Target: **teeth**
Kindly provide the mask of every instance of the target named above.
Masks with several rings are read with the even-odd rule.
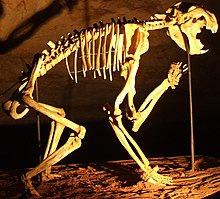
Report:
[[[208,49],[206,50],[200,50],[200,53],[203,54],[204,54],[210,50]]]
[[[218,24],[217,24],[214,26],[210,27],[206,26],[206,29],[211,31],[213,34],[217,32],[218,28]]]
[[[200,47],[201,50],[204,46],[201,42],[201,41],[197,39],[199,47]]]
[[[211,28],[211,32],[214,33],[216,33],[218,29],[218,25],[215,25],[215,26]]]

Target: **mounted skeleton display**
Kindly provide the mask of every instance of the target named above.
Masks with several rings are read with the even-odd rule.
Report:
[[[118,19],[106,24],[101,22],[89,28],[81,30],[80,32],[68,33],[66,37],[61,37],[61,40],[56,43],[48,42],[50,49],[42,52],[27,73],[23,73],[21,80],[21,86],[16,90],[11,98],[3,104],[4,110],[11,115],[12,118],[19,119],[25,116],[28,112],[29,108],[32,108],[48,117],[52,119],[50,134],[43,161],[37,166],[21,177],[25,187],[31,194],[39,195],[32,184],[31,178],[41,173],[44,180],[51,178],[51,166],[55,164],[72,152],[81,146],[81,140],[85,137],[86,128],[75,123],[66,118],[64,110],[50,105],[38,102],[33,99],[33,94],[37,78],[44,75],[61,61],[65,60],[70,77],[77,83],[78,81],[78,72],[82,71],[84,78],[89,73],[95,78],[102,75],[104,79],[113,80],[113,72],[118,71],[125,80],[125,84],[123,88],[116,98],[113,109],[109,104],[104,105],[104,109],[108,114],[110,123],[119,140],[131,156],[137,163],[143,171],[143,179],[156,184],[172,184],[172,178],[157,173],[158,167],[151,168],[148,160],[124,127],[122,123],[122,113],[120,106],[127,95],[127,103],[126,116],[133,124],[132,131],[137,131],[148,116],[156,103],[163,93],[170,87],[173,89],[178,85],[181,75],[188,67],[182,66],[182,62],[172,63],[166,79],[156,88],[150,93],[137,111],[134,105],[133,100],[135,93],[135,81],[136,75],[139,65],[140,56],[149,50],[149,45],[148,37],[150,31],[168,28],[168,35],[176,42],[178,46],[185,50],[185,45],[183,34],[187,36],[190,48],[190,54],[202,54],[206,52],[203,48],[202,43],[196,37],[202,28],[205,27],[215,33],[218,28],[217,20],[214,15],[197,4],[185,3],[180,2],[167,10],[165,14],[156,14],[148,21],[140,21],[136,19],[127,21],[125,18],[122,20]],[[64,145],[57,149],[58,143],[65,127],[72,129],[73,131]],[[73,71],[69,68],[68,58],[73,53]],[[25,104],[23,112],[18,112],[17,108]],[[83,64],[79,64],[78,58],[80,58]],[[131,148],[136,148],[136,152]]]

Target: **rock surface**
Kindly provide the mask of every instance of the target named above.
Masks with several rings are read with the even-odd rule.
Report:
[[[124,160],[107,162],[61,165],[54,166],[51,172],[61,175],[61,177],[40,184],[35,180],[35,186],[38,186],[37,191],[41,194],[41,198],[52,199],[59,198],[77,198],[75,199],[89,198],[93,199],[104,198],[108,199],[113,198],[149,198],[154,199],[176,198],[181,199],[185,198],[190,199],[213,198],[218,198],[220,195],[220,160],[205,156],[197,156],[195,159],[195,170],[193,173],[190,169],[190,157],[180,156],[179,157],[157,158],[151,158],[150,161],[152,166],[159,165],[161,174],[172,176],[174,181],[174,185],[162,186],[153,185],[140,179],[141,172],[133,160]],[[23,198],[24,190],[19,178],[22,173],[28,170],[0,171],[0,181],[1,185],[0,196],[3,198]],[[35,197],[31,195],[30,199],[34,199]]]

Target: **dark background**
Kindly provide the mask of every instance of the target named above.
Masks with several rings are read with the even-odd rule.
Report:
[[[99,21],[109,22],[110,18],[125,17],[129,19],[136,17],[141,20],[148,19],[152,14],[164,12],[177,2],[173,0],[163,1],[155,1],[133,0],[128,2],[121,0],[116,1],[94,0],[74,1],[48,0],[30,1],[26,0],[20,1],[2,0],[0,6],[0,94],[5,91],[18,80],[18,77],[25,68],[26,63],[31,63],[35,53],[43,51],[46,47],[46,43],[50,40],[56,42],[60,37],[75,29],[79,30]],[[112,105],[123,84],[122,78],[115,74],[113,82],[101,79],[93,80],[80,78],[80,82],[76,84],[70,80],[64,63],[62,62],[46,75],[39,79],[39,94],[41,102],[64,108],[68,118],[85,126],[87,130],[82,147],[60,162],[62,164],[90,161],[104,161],[130,158],[117,139],[108,122],[107,114],[103,112],[102,107],[107,101]],[[147,156],[152,157],[190,155],[190,125],[188,76],[184,75],[176,90],[168,90],[162,97],[149,117],[145,122],[138,133],[132,133],[130,124],[125,120],[125,126]],[[219,157],[219,113],[220,109],[219,100],[219,77],[220,73],[219,66],[220,61],[219,48],[220,41],[219,32],[214,35],[206,31],[200,35],[203,44],[210,49],[208,53],[198,56],[191,56],[193,96],[193,112],[195,140],[195,154]],[[50,127],[50,120],[44,116],[40,115],[41,125],[41,150],[38,149],[36,117],[36,113],[32,110],[21,120],[15,121],[0,110],[0,169],[6,169],[32,167],[36,165],[39,153],[45,149]],[[135,102],[138,106],[155,87],[159,85],[166,76],[170,63],[177,61],[187,62],[186,55],[166,34],[165,30],[149,32],[150,50],[142,56],[136,84],[137,90]],[[196,1],[215,14],[219,22],[219,1],[209,0],[211,1]],[[9,98],[12,90],[0,97],[1,104]],[[67,128],[61,140],[60,146],[64,143],[70,132]]]

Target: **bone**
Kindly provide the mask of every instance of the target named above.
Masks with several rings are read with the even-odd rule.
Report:
[[[66,37],[63,43],[64,48],[65,46],[65,50],[69,45],[69,42],[67,38]]]
[[[85,33],[85,51],[88,69],[86,70],[91,70],[92,68],[91,59],[90,50],[90,46],[89,42],[91,35],[90,31],[86,30]]]
[[[113,71],[116,71],[117,57],[118,51],[119,37],[119,30],[120,32],[119,27],[120,29],[119,24],[116,24],[115,27],[116,34],[115,38],[116,36],[115,41],[115,49],[114,54],[113,67]]]
[[[80,38],[75,36],[73,37],[69,32],[68,37],[69,38],[64,38],[66,37],[62,36],[60,41],[56,42],[56,46],[55,48],[51,48],[49,52],[46,50],[42,51],[42,57],[44,54],[43,63],[41,69],[39,73],[39,76],[42,76],[46,74],[47,72],[48,71],[57,64],[64,59],[67,59],[67,57],[73,52],[77,49],[80,44],[79,39]],[[66,61],[67,70],[71,78],[72,80],[73,78],[69,69],[69,65],[67,60]],[[51,47],[54,47],[54,43],[48,42]],[[71,40],[70,38],[71,36]]]
[[[146,165],[140,160],[132,149],[127,140],[124,133],[125,133],[125,132],[121,130],[121,128],[114,124],[113,121],[112,122],[110,118],[110,123],[116,135],[121,143],[127,151],[129,154],[135,161],[140,167],[143,171],[147,172],[148,164]]]
[[[135,132],[137,132],[139,129],[141,125],[146,119],[149,115],[154,107],[156,103],[160,98],[165,91],[170,87],[170,82],[169,84],[168,79],[165,79],[163,82],[150,93],[140,107],[138,111],[138,112],[140,115],[140,117],[135,120],[134,121],[133,128],[131,129]]]
[[[102,32],[102,29],[100,28],[97,30],[99,31],[98,42],[98,46],[96,60],[96,71],[97,71],[99,76],[101,76],[100,67],[100,55],[101,51],[102,39],[102,34],[101,36]]]
[[[44,158],[42,159],[46,159],[48,156],[51,144],[53,139],[51,138],[53,138],[53,134],[55,129],[55,123],[53,120],[51,123],[51,127],[48,140],[47,146],[44,154]]]
[[[117,120],[116,121],[111,117],[109,117],[109,121],[116,135],[121,143],[127,151],[129,154],[135,161],[144,172],[144,180],[156,185],[158,184],[162,185],[171,184],[173,183],[172,177],[164,176],[156,172],[159,170],[158,166],[154,167],[153,169],[149,166],[149,162],[142,151],[137,144],[129,134],[125,128],[124,127],[121,121],[121,117],[120,119],[114,118]],[[142,158],[140,160],[139,158],[135,153],[128,142],[129,140],[130,142],[137,151],[138,155]]]
[[[55,164],[72,152],[77,149],[81,146],[81,139],[77,137],[71,136],[70,136],[65,144],[53,153],[36,167],[32,170],[26,173],[26,179],[30,179],[34,176],[35,176],[43,171],[49,166],[51,166]]]
[[[131,156],[137,163],[140,167],[142,169],[146,172],[148,172],[147,168],[149,167],[149,162],[148,160],[133,138],[130,135],[124,127],[122,123],[122,115],[116,116],[113,115],[113,110],[109,104],[107,104],[104,106],[104,110],[105,110],[108,112],[109,116],[109,121],[119,140]],[[128,142],[129,141],[131,143],[138,153],[142,160],[139,159]],[[127,138],[128,140],[127,142]]]
[[[69,31],[67,34],[69,41],[72,41],[73,37],[73,36]]]
[[[122,115],[116,116],[114,116],[112,107],[108,104],[106,104],[103,108],[108,113],[109,117],[109,121],[116,135],[121,143],[130,155],[136,162],[144,172],[144,176],[146,181],[156,184],[160,183],[165,185],[166,184],[172,184],[172,182],[173,182],[171,177],[164,176],[156,172],[160,169],[157,166],[152,169],[149,165],[149,161],[148,160],[138,145],[135,141],[130,135],[124,127],[122,121]],[[131,143],[136,150],[140,158],[138,157],[130,145],[129,142]]]
[[[107,67],[109,70],[109,77],[111,82],[112,80],[112,73],[111,60],[111,56],[113,43],[114,33],[114,23],[113,23],[109,26],[111,34],[110,37],[110,42],[108,52],[107,63]]]
[[[108,31],[108,24],[106,24],[104,28],[103,26],[104,36],[104,42],[102,48],[102,54],[103,68],[103,78],[106,79],[106,45],[108,33],[107,29]]]
[[[51,124],[51,128],[48,141],[46,150],[44,155],[44,159],[45,159],[56,150],[58,144],[63,131],[65,127],[65,126],[60,123],[58,123],[54,121],[52,121]],[[55,112],[60,115],[64,117],[65,117],[65,113],[63,109],[61,108],[56,108],[52,106],[46,104],[40,103],[38,103],[42,106],[43,106],[49,110]]]
[[[89,40],[88,44],[89,58],[88,58],[90,63],[90,67],[89,70],[90,70],[94,69],[92,67],[92,63],[91,56],[92,58],[91,51],[91,41],[92,43],[91,39],[91,35],[90,36],[90,42]],[[89,33],[91,34],[91,32]]]
[[[66,60],[66,65],[68,73],[71,79],[74,80],[74,79],[71,73],[68,61],[68,57],[66,57],[65,62]]]
[[[20,102],[16,101],[12,101],[10,100],[6,102],[3,105],[4,110],[9,111],[12,118],[16,120],[21,118],[25,116],[29,111],[29,108],[26,107],[24,111],[22,113],[18,113],[18,111],[17,110],[20,105]]]
[[[50,41],[46,44],[51,48],[55,48],[57,46],[51,41]]]
[[[81,48],[83,67],[83,75],[86,76],[86,70],[95,69],[101,77],[100,66],[100,55],[102,46],[103,77],[106,79],[105,71],[107,67],[109,71],[110,80],[112,80],[111,55],[111,50],[114,36],[116,37],[114,47],[115,47],[113,67],[113,71],[120,70],[120,64],[124,64],[125,56],[125,51],[124,47],[126,38],[126,45],[128,45],[128,41],[123,30],[124,24],[128,22],[118,19],[117,24],[114,20],[111,25],[105,25],[100,21],[100,27],[92,30],[98,30],[96,39],[94,36],[95,32],[88,30],[75,33],[74,38],[70,33],[67,38],[62,36],[60,41],[55,44],[50,40],[47,45],[51,48],[50,51],[44,50],[38,62],[34,67],[32,72],[25,87],[20,87],[19,92],[21,92],[19,96],[19,100],[16,100],[16,95],[14,101],[9,100],[4,105],[4,109],[10,113],[13,118],[18,119],[22,118],[28,111],[28,107],[31,107],[35,110],[43,114],[53,120],[51,128],[51,133],[45,155],[45,160],[35,168],[27,173],[26,178],[22,178],[30,188],[32,188],[30,179],[41,172],[47,170],[50,166],[54,164],[76,149],[80,147],[81,141],[85,134],[85,128],[65,118],[60,109],[39,103],[33,100],[32,95],[37,77],[44,75],[49,70],[65,58],[68,72],[73,80],[68,62],[68,57],[75,49],[74,60],[74,65],[75,81],[77,84],[77,68],[78,48]],[[136,71],[140,65],[132,64],[124,76],[126,81],[125,85],[115,100],[115,111],[108,107],[109,120],[119,140],[131,156],[146,173],[147,178],[152,175],[151,181],[155,182],[158,178],[165,179],[157,174],[157,169],[149,169],[149,162],[141,150],[122,124],[122,116],[119,107],[127,95],[128,101],[130,107],[134,105],[133,102]],[[166,80],[148,96],[139,109],[140,117],[134,121],[133,131],[137,131],[143,121],[147,118],[157,101],[169,86],[176,86],[179,82],[180,75],[174,71],[171,75],[175,78],[168,76],[172,81]],[[173,26],[173,23],[165,21],[166,15],[156,16],[163,18],[159,21],[155,18],[150,22],[143,22],[143,27],[144,31]],[[66,144],[63,145],[60,149],[56,150],[59,138],[65,126],[72,129],[76,134],[72,133]],[[215,18],[211,21],[206,20],[206,26],[214,32],[218,29],[216,18],[207,12],[206,18]],[[21,114],[17,110],[22,100],[27,108]],[[136,48],[131,56],[139,59],[140,52]],[[98,45],[98,50],[96,58],[95,56],[95,43],[97,39]],[[110,47],[106,49],[106,45],[107,35],[110,40]],[[128,23],[141,24],[135,18]],[[190,14],[194,16],[200,13],[198,9]],[[130,145],[133,145],[141,159],[136,154]],[[137,46],[140,44],[145,44],[145,40],[141,40]],[[89,43],[92,35],[92,44]],[[106,60],[106,50],[108,54]],[[90,50],[92,50],[92,61],[91,54]],[[135,57],[136,50],[138,55]],[[185,29],[189,30],[187,26]],[[184,20],[188,19],[183,17]]]
[[[92,77],[96,78],[95,62],[95,33],[96,29],[94,27],[92,30],[92,68],[94,71],[93,75],[95,75]]]
[[[81,53],[82,57],[83,67],[82,65],[83,73],[84,77],[86,77],[87,65],[85,57],[85,42],[84,33],[83,32],[85,31],[81,31],[80,36],[80,41]]]
[[[42,54],[49,55],[49,53],[46,49],[42,51]]]
[[[77,72],[77,66],[78,52],[78,47],[75,51],[74,56],[74,71],[75,83],[78,83]]]
[[[123,57],[124,53],[123,55],[124,36],[125,35],[121,34],[119,36],[118,46],[117,53],[117,62],[116,67],[117,65],[117,71],[120,71],[120,64],[121,64],[124,62],[122,61]]]

